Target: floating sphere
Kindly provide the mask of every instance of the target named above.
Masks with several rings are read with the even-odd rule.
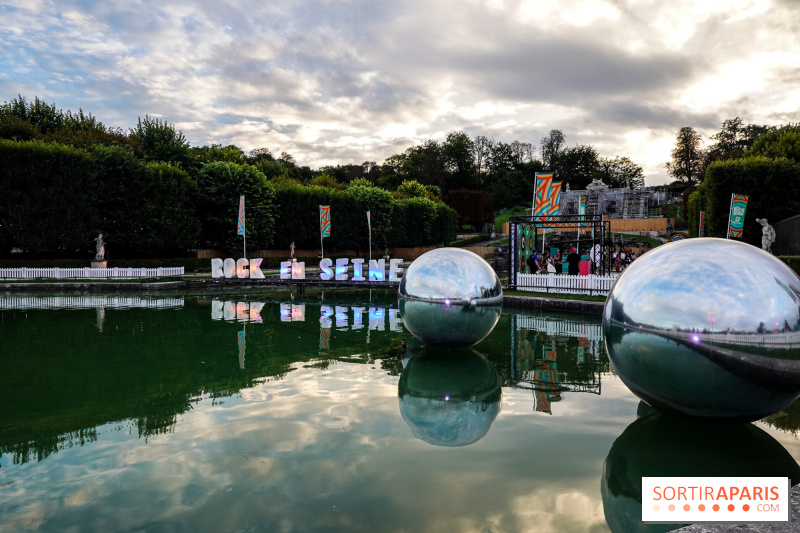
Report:
[[[620,379],[640,398],[661,411],[707,423],[731,423],[756,420],[785,408],[800,395],[800,279],[786,264],[762,250],[740,242],[713,238],[697,238],[670,243],[652,250],[635,261],[622,273],[609,294],[604,310],[603,325],[608,354]]]
[[[472,349],[444,350],[423,346],[408,362],[401,375],[398,386],[399,407],[402,415],[415,437],[433,445],[451,447],[464,446],[475,442],[486,434],[501,408],[501,386],[499,377],[494,367],[487,358]]]
[[[414,261],[406,271],[399,286],[400,312],[407,329],[417,338],[426,344],[451,347],[460,347],[473,345],[487,336],[495,326],[500,315],[502,303],[502,290],[499,278],[490,265],[474,253],[455,248],[441,248],[427,252]]]

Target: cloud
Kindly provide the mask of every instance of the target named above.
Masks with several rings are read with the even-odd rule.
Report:
[[[273,152],[290,151],[302,165],[380,161],[413,144],[457,129],[506,141],[538,142],[551,128],[563,129],[569,143],[593,143],[603,156],[626,155],[644,166],[650,183],[667,180],[663,167],[678,127],[693,126],[706,137],[716,132],[724,119],[742,115],[746,122],[780,124],[794,119],[800,100],[797,81],[799,15],[789,2],[742,0],[722,6],[696,1],[628,5],[622,1],[587,0],[567,6],[545,1],[407,0],[389,3],[316,0],[254,4],[242,1],[185,3],[165,0],[156,5],[139,1],[7,3],[1,7],[0,47],[14,51],[0,59],[0,90],[6,100],[19,94],[46,99],[66,109],[84,108],[109,125],[131,127],[144,113],[192,125],[185,133],[193,144],[234,142],[246,150],[267,145]],[[653,143],[630,143],[632,133]]]

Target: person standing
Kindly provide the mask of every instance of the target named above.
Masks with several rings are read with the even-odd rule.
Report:
[[[571,247],[571,251],[567,257],[568,267],[568,275],[578,275],[580,271],[580,257],[577,252],[575,247]]]
[[[535,274],[539,272],[540,266],[538,262],[538,258],[536,249],[533,249],[527,261],[528,266],[531,274]]]

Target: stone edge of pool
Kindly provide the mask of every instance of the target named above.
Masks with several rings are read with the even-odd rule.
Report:
[[[75,291],[87,290],[110,291],[147,291],[213,288],[204,282],[184,281],[154,282],[109,282],[88,281],[80,282],[0,283],[0,291]],[[603,302],[586,301],[527,296],[509,295],[503,295],[503,306],[522,308],[541,309],[568,312],[601,315],[604,306]],[[256,287],[242,284],[237,288],[245,288]]]

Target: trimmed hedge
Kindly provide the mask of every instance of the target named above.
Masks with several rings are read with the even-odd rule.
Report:
[[[791,268],[800,276],[800,256],[776,256],[784,262]]]
[[[490,240],[490,236],[487,234],[480,234],[474,236],[450,242],[449,246],[454,247],[463,247],[468,246],[472,244],[485,241]]]

